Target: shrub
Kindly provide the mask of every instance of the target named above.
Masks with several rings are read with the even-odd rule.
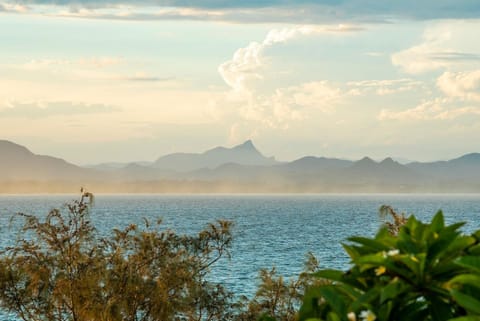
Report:
[[[299,314],[300,320],[352,321],[357,320],[371,321],[375,320],[382,321],[393,320],[400,321],[423,320],[442,321],[446,320],[465,321],[480,321],[480,230],[470,235],[463,235],[459,230],[463,223],[445,225],[443,213],[439,211],[428,225],[411,216],[405,224],[397,230],[387,227],[380,229],[374,238],[352,237],[344,247],[351,259],[352,267],[346,272],[335,270],[321,270],[315,273],[316,278],[331,280],[331,284],[313,287],[306,292]]]
[[[211,265],[227,254],[231,243],[231,222],[219,221],[193,236],[178,235],[169,230],[160,230],[159,223],[151,226],[147,221],[143,229],[134,224],[122,230],[114,230],[112,237],[98,238],[89,218],[89,205],[92,195],[85,192],[80,200],[67,205],[65,214],[57,209],[51,210],[44,220],[31,215],[19,214],[25,222],[21,231],[24,235],[14,245],[0,252],[0,308],[16,313],[23,320],[75,321],[96,320],[102,321],[129,320],[134,321],[165,320],[228,320],[232,318],[232,295],[220,285],[208,281],[207,276]]]

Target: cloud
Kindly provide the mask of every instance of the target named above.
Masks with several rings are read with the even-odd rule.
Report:
[[[394,94],[402,92],[407,92],[412,91],[420,87],[424,86],[423,82],[407,78],[402,79],[380,80],[368,80],[351,82],[347,82],[348,89],[347,94],[352,96],[367,95],[373,94],[381,96]]]
[[[473,39],[479,26],[478,22],[473,21],[469,23],[465,22],[459,23],[450,21],[437,24],[429,27],[425,30],[422,43],[411,47],[402,51],[392,54],[391,59],[393,65],[398,67],[405,72],[411,74],[419,74],[439,70],[465,67],[473,63],[480,64],[480,47],[478,52],[469,52],[470,47],[468,42],[458,41],[464,39]]]
[[[89,104],[74,102],[44,102],[39,101],[35,102],[7,102],[3,108],[0,108],[0,117],[19,118],[37,119],[55,116],[61,116],[82,115],[117,112],[121,110],[120,108],[112,106],[100,104]]]
[[[33,59],[22,65],[23,69],[33,70],[37,70],[51,68],[58,68],[62,67],[64,68],[81,67],[95,69],[99,69],[108,67],[122,63],[124,59],[120,57],[110,57],[85,57],[74,60],[70,59]]]
[[[326,81],[314,81],[286,87],[279,87],[271,89],[266,92],[260,89],[262,80],[269,74],[269,61],[265,54],[266,50],[276,45],[285,43],[299,37],[312,35],[351,32],[359,29],[348,25],[328,26],[316,26],[307,25],[280,29],[271,29],[261,42],[250,42],[247,46],[237,49],[231,59],[219,65],[218,71],[225,83],[229,88],[220,100],[214,103],[214,114],[222,114],[215,109],[222,108],[226,105],[231,107],[237,117],[249,122],[255,123],[267,128],[288,128],[292,122],[303,120],[311,109],[322,112],[331,112],[335,107],[336,102],[340,99],[340,89],[333,84]],[[234,132],[239,132],[237,128]]]
[[[108,19],[147,20],[181,19],[222,21],[250,23],[276,22],[314,24],[336,23],[344,21],[367,22],[382,22],[401,19],[416,19],[420,20],[443,19],[460,19],[477,18],[480,13],[480,7],[475,0],[429,0],[419,1],[411,0],[380,2],[373,0],[330,0],[321,2],[317,0],[261,0],[257,1],[249,0],[244,1],[230,0],[139,0],[26,0],[13,2],[19,5],[28,4],[34,12],[42,14],[52,14],[52,10],[68,15],[85,18]],[[51,8],[45,10],[46,5]]]
[[[144,76],[140,75],[137,74],[137,75],[129,77],[125,77],[124,79],[128,81],[139,82],[164,82],[173,80],[176,79],[172,77],[168,77],[162,78],[153,76],[145,75]]]
[[[168,82],[176,79],[173,77],[160,77],[144,72],[137,72],[132,75],[121,73],[111,68],[125,62],[124,58],[118,57],[85,57],[77,59],[33,59],[25,63],[17,65],[8,66],[29,71],[46,72],[56,75],[61,75],[84,79],[88,79],[112,81],[150,82]]]
[[[268,33],[262,42],[252,42],[245,47],[240,48],[236,51],[231,59],[223,63],[218,67],[218,71],[227,85],[236,93],[248,93],[251,89],[252,83],[263,78],[261,74],[261,69],[267,65],[263,56],[265,50],[277,44],[284,43],[294,38],[309,35],[327,33],[341,33],[362,30],[358,27],[341,24],[335,27],[329,26],[313,26],[309,25],[278,29],[274,29],[268,32]]]
[[[30,10],[31,9],[27,6],[22,4],[16,3],[14,3],[0,2],[0,12],[15,13],[28,13]]]
[[[456,98],[467,101],[475,101],[480,102],[480,69],[476,70],[464,72],[446,72],[441,75],[437,80],[437,85],[440,90],[447,96],[452,98]]]
[[[131,76],[123,77],[119,77],[119,79],[124,80],[136,82],[166,82],[175,80],[175,78],[173,77],[161,77],[153,76],[147,73],[143,72],[138,72]]]
[[[381,110],[376,119],[383,121],[388,120],[426,120],[435,119],[438,115],[444,111],[442,106],[442,101],[438,100],[428,101],[424,102],[417,106],[416,107],[401,111],[396,111],[385,109]]]
[[[475,70],[458,72],[447,71],[437,78],[436,85],[442,95],[438,97],[427,100],[415,107],[400,111],[385,109],[381,110],[377,117],[378,120],[422,121],[435,120],[451,120],[463,116],[476,116],[480,115],[480,107],[477,102],[480,102],[480,69]]]
[[[422,103],[415,107],[401,111],[396,111],[385,109],[381,110],[377,117],[378,120],[383,121],[389,121],[393,120],[398,121],[421,121],[444,120],[452,120],[464,116],[480,116],[480,106],[459,106],[458,103],[447,98],[435,98],[435,99],[422,102]]]

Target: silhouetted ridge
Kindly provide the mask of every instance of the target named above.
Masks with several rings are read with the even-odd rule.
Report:
[[[81,179],[88,177],[91,172],[94,175],[96,173],[69,163],[62,159],[49,156],[39,155],[35,155],[25,147],[5,140],[0,140],[0,180],[70,180],[73,178],[79,180],[79,184],[83,184]]]
[[[13,154],[19,155],[23,154],[24,155],[33,155],[33,153],[23,146],[12,142],[7,140],[0,140],[0,147],[1,157],[4,157],[8,155],[15,155]]]
[[[480,153],[469,153],[471,154],[467,154],[455,159],[453,159],[448,162],[452,163],[460,163],[472,165],[472,164],[476,164],[480,165]]]
[[[51,189],[57,192],[76,191],[81,185],[98,192],[206,192],[268,192],[404,192],[480,192],[480,153],[471,153],[451,160],[427,163],[411,163],[404,165],[389,157],[378,162],[369,157],[354,161],[331,158],[307,156],[290,162],[281,163],[264,156],[250,140],[229,148],[220,146],[201,153],[176,153],[161,157],[155,162],[123,163],[107,163],[104,170],[96,170],[78,167],[61,159],[48,156],[36,155],[23,146],[4,140],[0,140],[0,191],[13,192],[29,190],[35,192],[45,192]]]
[[[167,155],[159,158],[153,165],[154,168],[179,171],[180,172],[186,172],[204,168],[212,169],[228,163],[233,163],[243,165],[249,165],[264,166],[277,164],[273,158],[264,157],[255,147],[251,140],[248,140],[243,143],[231,148],[221,147],[216,147],[203,153],[197,154],[192,153],[188,154],[182,153],[176,153]]]
[[[395,161],[390,157],[388,157],[386,158],[379,163],[385,165],[399,164],[399,163]]]

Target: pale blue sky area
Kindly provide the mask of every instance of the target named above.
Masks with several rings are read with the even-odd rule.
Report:
[[[477,142],[480,138],[480,44],[476,40],[480,26],[480,5],[475,1],[400,1],[380,2],[371,0],[317,1],[197,1],[192,5],[185,1],[170,0],[120,1],[0,1],[0,137],[25,145],[36,153],[54,155],[78,164],[118,161],[152,160],[164,154],[181,151],[199,152],[218,145],[232,146],[250,138],[266,154],[285,160],[311,155],[357,159],[367,155],[377,159],[389,156],[420,160],[447,159],[471,152],[480,152]]]

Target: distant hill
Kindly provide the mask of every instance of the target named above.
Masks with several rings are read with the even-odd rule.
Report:
[[[348,167],[352,165],[352,161],[333,158],[317,157],[311,156],[308,156],[295,160],[285,165],[289,170],[302,171],[320,171],[328,169],[343,169]]]
[[[451,160],[424,163],[416,162],[402,164],[389,157],[381,161],[375,161],[368,157],[355,161],[331,158],[308,156],[289,162],[278,162],[272,157],[265,157],[250,140],[231,148],[217,147],[201,153],[177,153],[164,156],[153,162],[121,163],[108,163],[86,167],[81,167],[51,156],[36,155],[23,146],[0,139],[0,193],[35,192],[75,192],[83,185],[95,192],[140,192],[144,193],[167,192],[183,193],[236,192],[310,193],[389,192],[480,192],[480,153],[471,153]]]
[[[97,164],[93,164],[84,166],[84,167],[89,168],[96,169],[104,171],[108,171],[121,169],[127,167],[131,165],[138,165],[147,167],[151,165],[152,163],[153,162],[139,161],[137,162],[130,162],[126,163],[120,162],[110,162]]]
[[[404,165],[403,165],[389,157],[379,162],[374,161],[368,157],[364,157],[363,159],[353,163],[351,167],[347,168],[346,173],[350,174],[352,181],[359,180],[366,182],[389,182],[398,184],[418,182],[421,178],[422,175],[414,170]]]
[[[470,153],[454,159],[446,161],[440,161],[424,163],[418,162],[413,162],[406,165],[410,168],[429,177],[445,180],[480,180],[480,153]]]
[[[80,167],[69,163],[62,159],[49,156],[35,155],[25,147],[6,140],[0,140],[0,179],[4,181],[7,180],[69,180],[74,179],[80,182],[84,179],[95,175],[95,172]]]
[[[250,139],[242,144],[231,148],[217,147],[200,154],[188,153],[179,153],[171,154],[161,157],[152,164],[152,167],[165,170],[172,170],[180,172],[185,172],[203,168],[213,169],[224,164],[233,163],[244,165],[255,165],[259,166],[272,165],[278,164],[273,157],[268,158],[262,155],[256,148]]]

